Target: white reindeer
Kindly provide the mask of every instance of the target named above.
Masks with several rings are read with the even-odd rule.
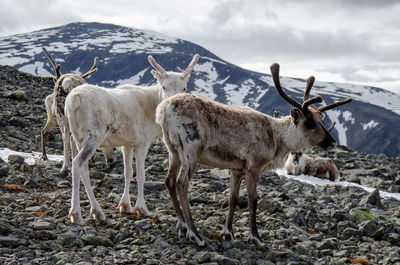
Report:
[[[246,187],[247,187],[250,222],[250,234],[249,239],[259,245],[263,245],[257,230],[256,221],[257,195],[257,184],[260,174],[265,170],[275,169],[283,166],[286,155],[291,151],[296,151],[306,147],[320,146],[324,148],[332,147],[336,143],[324,127],[322,112],[352,101],[348,99],[319,108],[308,107],[315,103],[322,102],[322,98],[318,96],[308,100],[301,104],[288,96],[280,86],[279,75],[279,64],[272,64],[271,69],[276,88],[282,98],[295,107],[291,111],[291,115],[276,119],[247,107],[229,106],[194,95],[184,94],[174,96],[165,100],[157,107],[156,116],[157,123],[161,125],[164,139],[170,154],[169,169],[165,182],[169,192],[178,220],[177,226],[181,234],[186,232],[186,237],[193,240],[200,246],[206,245],[195,227],[190,210],[188,195],[189,181],[194,173],[197,162],[214,167],[231,169],[229,211],[222,234],[228,240],[233,239],[232,226],[234,211],[238,201],[240,184],[244,176],[247,178]]]
[[[314,155],[308,154],[310,155],[305,154],[301,151],[296,152],[292,152],[289,154],[284,167],[288,174],[293,175],[298,175],[303,174],[331,180],[332,181],[340,181],[340,176],[339,171],[336,166],[334,162],[331,158],[326,158]],[[329,133],[334,127],[337,122],[332,122],[330,126],[327,130]]]
[[[82,224],[82,220],[79,199],[79,175],[81,177],[91,204],[90,216],[96,219],[105,220],[105,216],[93,193],[89,180],[88,161],[98,147],[115,147],[122,146],[124,165],[125,188],[118,206],[120,213],[130,213],[134,211],[139,215],[150,215],[145,203],[143,191],[145,175],[144,168],[145,159],[150,144],[157,138],[161,137],[161,128],[155,121],[155,114],[156,108],[161,101],[178,93],[186,92],[186,86],[189,80],[191,72],[200,56],[196,54],[187,68],[183,73],[167,72],[150,56],[148,58],[149,62],[157,71],[151,70],[158,83],[150,87],[142,87],[131,85],[125,85],[112,89],[108,89],[86,84],[76,88],[67,96],[65,109],[69,122],[71,131],[80,151],[72,163],[72,197],[69,215],[71,222]],[[130,182],[133,174],[132,164],[133,148],[136,152],[136,168],[138,188],[138,197],[134,209],[132,208],[129,195]]]
[[[289,154],[284,167],[289,175],[299,175],[303,174],[320,178],[327,179],[334,181],[339,181],[340,177],[339,172],[336,166],[331,158],[326,158],[314,155],[309,154],[305,154],[301,152],[292,152]]]
[[[91,75],[97,71],[98,61],[99,61],[98,57],[95,57],[93,65],[87,73],[80,75],[70,73],[61,75],[60,64],[56,65],[55,61],[48,51],[43,47],[42,49],[52,65],[57,77],[53,78],[55,82],[54,90],[52,94],[48,95],[45,100],[45,103],[47,115],[47,120],[45,125],[41,131],[41,143],[42,153],[40,158],[43,160],[48,160],[45,146],[48,133],[57,125],[59,125],[60,130],[63,142],[64,159],[62,169],[61,167],[61,172],[67,172],[70,164],[70,147],[72,144],[73,157],[75,154],[74,143],[70,141],[70,134],[68,121],[64,114],[64,108],[66,95],[74,88],[85,83],[85,78]],[[113,148],[108,149],[103,151],[108,162],[112,157]]]

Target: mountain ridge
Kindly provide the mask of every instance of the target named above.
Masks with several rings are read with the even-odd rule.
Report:
[[[247,70],[225,61],[204,48],[191,42],[171,37],[152,31],[94,22],[90,23],[77,22],[58,27],[5,37],[0,37],[0,64],[8,64],[22,71],[41,76],[52,75],[53,69],[41,51],[42,46],[46,47],[61,66],[62,73],[72,72],[82,73],[89,69],[96,55],[100,58],[99,71],[87,81],[91,83],[107,87],[113,87],[127,83],[145,85],[155,84],[155,81],[150,72],[147,56],[151,54],[167,71],[179,71],[185,68],[195,53],[200,54],[201,58],[195,67],[188,85],[189,92],[228,104],[237,105],[246,105],[271,116],[274,110],[279,110],[282,116],[288,114],[291,107],[276,92],[270,75]],[[326,124],[336,120],[336,126],[331,133],[339,144],[347,145],[351,148],[370,153],[383,153],[390,156],[400,156],[400,141],[396,132],[400,131],[400,96],[380,88],[348,84],[316,81],[310,95],[321,95],[325,101],[321,104],[328,104],[352,96],[353,102],[326,112]],[[282,86],[293,99],[301,101],[306,79],[299,78],[281,77]]]

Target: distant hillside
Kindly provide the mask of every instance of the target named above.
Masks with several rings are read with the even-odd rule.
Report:
[[[282,115],[288,115],[290,106],[277,94],[268,71],[270,62],[266,63],[265,74],[249,71],[229,63],[218,57],[202,47],[193,43],[167,36],[154,32],[108,24],[92,23],[73,23],[64,26],[0,38],[0,64],[13,66],[17,69],[36,75],[44,76],[51,75],[53,71],[47,59],[41,52],[41,47],[45,46],[53,55],[57,62],[61,64],[63,73],[70,72],[82,73],[89,69],[95,56],[100,57],[99,71],[87,82],[110,87],[128,83],[135,84],[151,84],[155,82],[146,56],[152,54],[166,70],[176,71],[184,69],[196,52],[202,56],[193,72],[188,88],[190,92],[233,105],[246,105],[268,114],[272,114],[274,110],[279,110]],[[338,143],[354,149],[377,154],[381,153],[391,156],[400,156],[400,138],[397,134],[400,130],[400,96],[380,88],[348,84],[317,82],[311,92],[311,96],[320,95],[324,98],[324,105],[350,96],[355,100],[351,103],[326,112],[326,124],[336,120],[336,125],[332,133]],[[291,97],[301,100],[305,84],[305,79],[289,78],[282,77],[281,83]],[[283,72],[286,65],[281,65]]]

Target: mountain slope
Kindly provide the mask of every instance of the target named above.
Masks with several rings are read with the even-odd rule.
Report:
[[[99,71],[90,78],[88,82],[108,87],[129,83],[145,85],[154,83],[147,57],[150,53],[168,71],[178,71],[185,68],[195,53],[199,53],[201,57],[192,74],[188,88],[190,92],[229,104],[249,106],[267,114],[272,114],[274,110],[279,110],[282,115],[288,115],[290,107],[276,92],[270,75],[249,71],[224,61],[200,46],[190,42],[166,36],[158,33],[108,24],[92,23],[73,23],[64,26],[0,38],[0,64],[11,65],[20,70],[36,75],[52,75],[53,71],[47,59],[41,52],[41,47],[45,46],[61,66],[62,73],[70,72],[83,73],[89,69],[95,56],[100,56]],[[351,148],[371,153],[382,153],[392,156],[400,156],[400,140],[398,136],[400,129],[400,96],[382,89],[371,87],[347,84],[316,82],[310,96],[321,95],[324,99],[324,105],[351,96],[355,100],[351,103],[326,112],[326,124],[333,120],[337,123],[332,133],[339,144],[347,145]],[[301,79],[283,77],[281,81],[282,85],[289,95],[300,101],[305,87],[305,80]]]

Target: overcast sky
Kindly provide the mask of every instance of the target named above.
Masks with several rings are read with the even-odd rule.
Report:
[[[262,0],[242,1],[238,0],[164,1],[115,0],[111,1],[93,0],[0,0],[0,36],[12,35],[75,22],[103,22],[156,31],[171,36],[191,41],[204,47],[223,59],[247,69],[269,73],[269,65],[274,62],[280,62],[282,75],[304,78],[314,74],[318,81],[348,82],[372,85],[382,87],[400,94],[400,1],[382,0]]]

